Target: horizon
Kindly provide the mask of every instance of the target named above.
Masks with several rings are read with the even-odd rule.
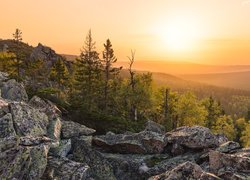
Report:
[[[125,2],[121,1],[109,0],[107,3],[100,0],[88,1],[76,0],[69,2],[62,0],[35,2],[30,0],[24,1],[13,0],[2,2],[2,7],[6,7],[1,12],[1,39],[11,39],[15,29],[18,28],[23,32],[23,42],[28,42],[31,46],[36,46],[39,42],[50,47],[60,54],[78,55],[82,46],[88,30],[91,29],[93,34],[93,38],[96,43],[98,53],[103,50],[103,44],[109,37],[112,43],[115,53],[119,61],[125,61],[130,54],[131,49],[136,49],[136,60],[141,61],[163,61],[186,62],[198,64],[215,65],[249,65],[250,53],[250,31],[250,23],[248,20],[250,16],[250,5],[249,1],[241,0],[242,1],[226,0],[219,1],[213,0],[208,2],[193,0],[187,2],[183,0],[172,1],[172,0],[145,1],[139,0],[135,2],[130,0]]]

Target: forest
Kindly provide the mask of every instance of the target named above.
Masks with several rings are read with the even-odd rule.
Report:
[[[191,126],[198,125],[210,128],[214,133],[221,134],[225,134],[229,140],[233,140],[239,142],[244,146],[250,146],[250,92],[248,91],[213,86],[187,81],[163,74],[147,72],[136,71],[133,66],[136,60],[136,51],[132,49],[127,58],[129,68],[120,67],[116,65],[117,61],[111,40],[107,39],[104,43],[102,52],[97,52],[95,42],[90,29],[87,34],[79,56],[74,62],[68,60],[63,56],[49,53],[46,61],[43,56],[35,55],[31,56],[33,47],[23,42],[21,30],[16,29],[11,40],[1,40],[0,45],[0,71],[6,72],[13,78],[25,85],[30,98],[35,95],[51,100],[63,111],[63,118],[68,119],[84,124],[97,130],[97,134],[102,134],[111,131],[118,133],[128,131],[137,132],[143,129],[146,121],[151,120],[161,124],[169,131],[181,126]]]

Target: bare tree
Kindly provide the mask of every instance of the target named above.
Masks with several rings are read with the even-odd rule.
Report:
[[[128,56],[129,61],[129,65],[130,81],[130,85],[132,92],[132,94],[135,94],[135,87],[136,83],[135,78],[135,71],[133,71],[132,67],[134,63],[135,59],[135,52],[136,52],[135,50],[131,50],[131,57]],[[134,98],[132,98],[131,107],[131,113],[134,120],[137,121],[137,110],[136,105],[134,101]]]

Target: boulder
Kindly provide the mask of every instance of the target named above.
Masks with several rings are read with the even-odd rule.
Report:
[[[12,116],[9,112],[8,114],[7,114],[4,116],[0,118],[0,138],[10,137],[12,136],[16,136],[16,134],[13,123]]]
[[[130,154],[128,153],[145,154],[159,153],[163,152],[164,148],[165,147],[167,143],[165,137],[165,135],[160,134],[150,131],[143,131],[139,133],[121,134],[112,134],[110,133],[105,135],[93,137],[93,144],[103,149],[108,152],[123,153]]]
[[[148,120],[146,124],[145,131],[149,131],[154,132],[161,134],[165,134],[165,127],[153,121]]]
[[[58,158],[50,156],[49,158],[48,156],[48,164],[45,172],[42,178],[42,179],[47,180],[52,180],[56,179],[61,180],[61,179],[66,180],[82,180],[91,179],[90,168],[87,164],[85,164],[73,161],[66,158]]]
[[[62,134],[62,138],[67,139],[75,137],[78,137],[84,135],[90,135],[96,132],[95,130],[87,127],[78,123],[71,121],[62,121],[62,128],[61,132]]]
[[[60,139],[61,132],[61,128],[62,124],[60,118],[56,117],[58,118],[50,119],[47,129],[47,133],[48,137],[50,137],[52,139],[56,141],[59,141]]]
[[[1,88],[1,97],[5,99],[16,101],[22,101],[27,102],[28,100],[28,96],[26,92],[23,84],[22,83],[18,83],[16,80],[12,79],[5,82],[4,82]]]
[[[2,152],[1,151],[0,162],[1,162],[0,167],[0,177],[7,179],[37,179],[41,178],[45,170],[47,163],[47,158],[48,146],[42,144],[38,146],[19,146],[11,148]]]
[[[243,176],[248,177],[250,177],[250,159],[249,157],[239,156],[240,155],[227,154],[216,151],[210,151],[209,156],[209,164],[211,172],[215,173],[217,175],[222,178],[224,178],[235,175],[240,174]]]
[[[178,151],[182,151],[179,146],[184,147],[182,148],[201,149],[209,148],[218,147],[220,144],[216,135],[212,134],[210,130],[209,129],[205,127],[197,126],[190,127],[184,126],[185,127],[180,127],[166,134],[168,143],[173,144],[171,145],[175,148],[172,151],[172,153],[174,153],[176,148]]]
[[[91,146],[92,137],[90,136],[80,136],[82,137],[74,138],[72,140],[72,150],[73,158],[72,160],[87,164],[89,165],[94,179],[104,179],[115,180],[116,178],[114,174],[113,169],[111,165],[106,159],[103,154],[98,151],[92,147]]]
[[[70,151],[72,146],[71,143],[71,139],[64,139],[66,140],[61,140],[58,147],[52,148],[51,147],[50,151],[53,156],[59,157],[57,156],[62,157],[66,157]]]
[[[48,100],[44,100],[37,96],[33,96],[29,102],[29,105],[37,109],[38,109],[46,114],[49,118],[49,119],[53,119],[57,117],[60,117],[62,113],[57,107],[55,104]]]
[[[231,153],[235,152],[239,149],[241,148],[240,144],[236,142],[232,141],[229,141],[221,145],[217,148],[216,147],[216,151],[217,151],[224,153]]]
[[[149,180],[176,180],[185,179],[189,179],[210,180],[219,180],[220,178],[214,175],[203,171],[201,167],[198,165],[194,163],[190,162],[186,162],[182,164],[181,164],[169,171],[164,172],[166,173],[149,178]]]
[[[1,117],[10,112],[9,109],[9,105],[7,101],[3,99],[0,98],[0,117]]]
[[[8,77],[10,76],[8,74],[4,72],[0,72],[0,82],[3,82],[9,79]]]
[[[39,111],[40,110],[35,109],[28,105],[22,102],[11,102],[10,105],[11,113],[13,118],[14,126],[16,129],[16,133],[20,136],[42,136],[47,134],[48,118],[46,114]]]

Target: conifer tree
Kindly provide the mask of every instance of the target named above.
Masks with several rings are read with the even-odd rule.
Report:
[[[75,84],[75,88],[77,92],[78,98],[77,98],[81,106],[85,106],[89,110],[91,111],[95,106],[98,106],[100,85],[101,71],[101,64],[98,53],[95,49],[95,43],[92,38],[91,30],[89,30],[88,34],[86,37],[83,47],[81,51],[80,57],[77,61],[76,68],[75,79],[76,83]]]
[[[104,44],[104,49],[103,54],[102,65],[104,69],[103,68],[104,74],[104,99],[104,110],[107,110],[107,106],[109,105],[109,92],[111,87],[109,81],[110,83],[111,78],[116,78],[120,71],[122,67],[118,68],[113,67],[113,64],[117,62],[117,59],[114,54],[114,51],[112,47],[111,41],[108,38],[106,41],[106,44]]]
[[[13,39],[16,44],[17,44],[17,48],[15,49],[16,53],[16,63],[15,61],[14,65],[16,69],[16,79],[19,80],[21,79],[20,73],[21,71],[21,67],[23,62],[22,62],[23,60],[23,56],[21,50],[20,44],[22,41],[22,34],[21,30],[17,28],[15,31],[15,33],[13,33]]]

